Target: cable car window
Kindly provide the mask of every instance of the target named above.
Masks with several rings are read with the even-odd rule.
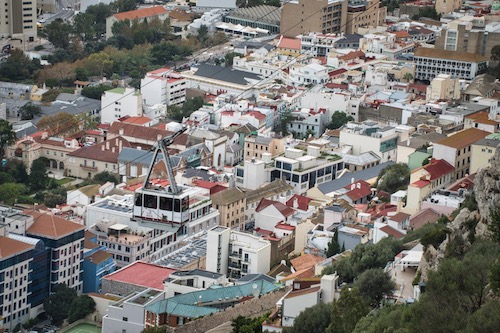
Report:
[[[160,197],[160,209],[163,210],[172,211],[173,209],[173,199],[168,197]]]
[[[183,212],[188,210],[189,208],[189,196],[182,198],[182,205],[181,207]]]
[[[157,209],[157,197],[152,195],[149,195],[145,194],[144,197],[144,207],[149,208]]]
[[[174,202],[174,212],[180,212],[181,210],[181,203],[180,199],[175,199]]]
[[[135,199],[135,206],[142,206],[142,193],[137,193]]]

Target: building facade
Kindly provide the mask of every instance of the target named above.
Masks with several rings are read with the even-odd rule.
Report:
[[[22,43],[33,42],[37,36],[37,0],[0,0],[0,7],[2,7],[2,14],[4,15],[0,21],[0,35],[4,38],[16,38],[21,39]]]
[[[280,31],[284,36],[293,37],[303,34],[307,34],[311,32],[326,33],[338,33],[345,32],[347,19],[347,11],[348,5],[346,0],[320,0],[316,1],[300,0],[294,0],[285,2],[282,9]]]
[[[361,27],[376,27],[384,25],[385,19],[387,12],[387,8],[383,6],[380,6],[380,0],[373,0],[369,1],[365,0],[348,0],[347,18],[346,33],[349,34],[353,34],[357,33],[357,29]]]
[[[101,123],[110,124],[125,116],[142,116],[143,112],[142,106],[143,100],[141,93],[133,88],[116,88],[105,91],[101,100]]]
[[[186,98],[186,82],[180,73],[176,72],[169,68],[161,68],[147,73],[141,81],[141,92],[145,105],[157,105],[155,104],[174,105],[179,104],[184,102]]]

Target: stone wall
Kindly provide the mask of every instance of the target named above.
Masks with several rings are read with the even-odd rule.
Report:
[[[249,300],[235,306],[209,316],[195,320],[184,325],[172,329],[173,332],[178,333],[203,333],[220,325],[227,321],[231,321],[240,315],[246,317],[256,317],[272,311],[275,309],[276,303],[279,299],[283,297],[288,290],[284,288],[284,289],[276,291],[272,293],[264,295],[259,298]]]

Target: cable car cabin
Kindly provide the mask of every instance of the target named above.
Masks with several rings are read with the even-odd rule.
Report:
[[[184,193],[174,194],[163,191],[165,190],[145,189],[136,190],[133,214],[134,219],[146,221],[173,224],[181,224],[189,220],[189,193]]]

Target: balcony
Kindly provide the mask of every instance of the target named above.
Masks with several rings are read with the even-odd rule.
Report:
[[[241,270],[241,264],[234,262],[230,262],[228,265],[229,268],[235,270]]]
[[[96,166],[92,166],[84,164],[80,164],[80,167],[86,170],[96,171],[99,169]]]
[[[242,254],[238,252],[232,252],[228,255],[232,258],[236,258],[240,259],[242,256]]]

